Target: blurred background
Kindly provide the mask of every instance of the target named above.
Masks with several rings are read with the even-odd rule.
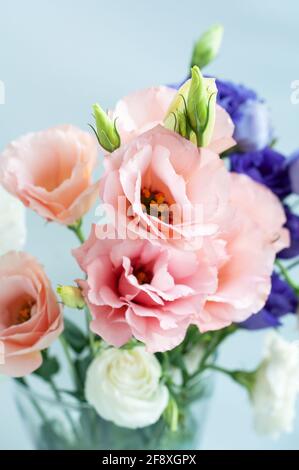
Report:
[[[187,74],[193,44],[200,34],[215,23],[222,23],[226,29],[220,57],[205,70],[209,74],[243,83],[254,89],[270,103],[279,149],[287,154],[299,147],[299,105],[290,104],[291,82],[299,79],[299,60],[298,29],[299,3],[295,0],[252,0],[248,2],[233,0],[186,0],[182,2],[167,0],[116,0],[109,2],[102,0],[0,0],[0,79],[5,85],[5,104],[0,105],[0,148],[21,134],[63,123],[72,123],[86,130],[91,118],[91,106],[96,100],[104,107],[112,107],[118,98],[138,88],[181,81]],[[224,377],[218,375],[202,443],[202,449],[299,449],[299,410],[294,432],[275,441],[256,435],[253,429],[251,411],[245,391]],[[47,225],[33,213],[28,213],[28,239],[26,249],[41,261],[53,283],[69,283],[79,274],[69,250],[77,245],[74,235],[64,228],[51,224]],[[10,382],[0,377],[0,449],[30,449],[30,443],[17,412]],[[264,333],[241,332],[230,338],[221,349],[219,363],[232,368],[242,367],[252,369],[260,358]],[[297,319],[289,318],[284,329],[285,336],[299,338]],[[91,216],[85,222],[86,233]]]

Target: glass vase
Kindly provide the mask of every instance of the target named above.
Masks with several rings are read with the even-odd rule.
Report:
[[[210,374],[203,374],[197,386],[197,394],[188,406],[186,406],[180,419],[177,431],[171,431],[162,417],[157,423],[146,427],[134,430],[117,426],[99,417],[94,409],[85,402],[64,400],[58,397],[55,399],[40,395],[24,385],[16,383],[16,401],[21,416],[36,450],[170,450],[199,449],[201,436],[212,390],[212,378]]]

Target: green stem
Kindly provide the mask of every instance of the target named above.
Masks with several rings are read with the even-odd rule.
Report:
[[[79,382],[76,371],[74,367],[72,358],[70,353],[68,344],[63,334],[62,333],[59,338],[61,344],[70,369],[71,375],[72,375],[75,387],[76,389]]]
[[[49,383],[54,395],[58,402],[61,402],[61,397],[59,392],[52,378],[49,378]]]
[[[251,371],[233,370],[229,370],[213,364],[210,365],[207,365],[206,368],[212,370],[222,373],[228,376],[233,380],[239,384],[246,388],[250,395],[255,383],[257,370]]]
[[[78,435],[76,426],[70,413],[68,409],[66,404],[65,406],[63,406],[65,413],[65,414],[68,419],[72,429],[75,437],[78,439],[80,436]],[[49,381],[50,386],[56,399],[57,399],[58,403],[63,404],[63,401],[61,397],[61,394],[52,378],[50,378]]]
[[[89,310],[86,306],[85,308],[85,312],[86,324],[89,340],[90,347],[93,354],[94,356],[95,354],[97,349],[96,346],[94,335],[90,329],[90,325],[91,317]]]
[[[235,325],[232,325],[228,327],[218,331],[211,333],[213,335],[211,340],[209,344],[208,344],[205,352],[201,360],[199,370],[193,375],[196,375],[201,369],[205,368],[206,362],[215,351],[222,341],[237,330],[239,328]]]
[[[85,242],[85,239],[82,228],[82,219],[80,219],[77,223],[68,226],[69,229],[74,232],[74,233],[78,239],[81,245],[82,244]]]
[[[215,371],[220,372],[229,376],[232,377],[232,376],[234,372],[219,366],[212,364],[205,366],[205,369],[210,369]]]
[[[95,354],[96,350],[95,342],[93,333],[91,331],[89,326],[91,318],[90,319],[90,314],[88,308],[85,308],[85,313],[86,321],[87,331],[89,338],[90,347],[93,354]],[[82,229],[82,224],[83,222],[81,218],[78,222],[73,225],[68,226],[69,229],[74,232],[78,239],[81,244],[85,243],[85,238]]]
[[[42,421],[47,422],[48,422],[48,419],[43,410],[35,399],[34,396],[30,396],[30,401],[33,406],[36,410]],[[27,388],[30,389],[30,387],[25,377],[23,377],[19,379],[15,379],[17,382],[23,384],[21,385]]]
[[[294,289],[298,296],[299,294],[299,286],[294,283],[291,277],[288,272],[288,271],[280,260],[276,259],[275,263],[278,268],[279,268],[280,272],[286,281],[290,286],[293,290]]]

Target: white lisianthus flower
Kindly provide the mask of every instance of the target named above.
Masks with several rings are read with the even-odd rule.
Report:
[[[256,373],[255,381],[251,390],[251,397],[254,409],[256,430],[260,433],[277,437],[284,432],[291,432],[293,428],[293,424],[295,416],[295,410],[296,398],[299,392],[299,342],[288,342],[275,332],[272,332],[267,335],[265,345],[265,357]]]
[[[147,426],[157,422],[168,404],[169,394],[167,387],[159,382],[162,374],[160,363],[154,355],[147,352],[142,345],[129,350],[110,348],[104,351],[96,357],[88,368],[85,389],[86,399],[96,410],[101,417],[119,426],[133,429]]]
[[[0,184],[0,256],[11,250],[19,250],[23,248],[26,238],[25,209],[22,203],[17,199],[8,193]]]

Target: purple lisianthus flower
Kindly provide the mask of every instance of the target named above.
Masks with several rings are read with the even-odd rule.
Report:
[[[274,272],[272,275],[272,286],[270,295],[263,309],[256,314],[254,314],[245,321],[238,324],[242,328],[253,330],[271,327],[276,327],[281,325],[281,317],[287,314],[296,312],[298,305],[297,297],[293,289]]]
[[[299,194],[299,151],[298,151],[292,155],[288,162],[288,167],[289,175],[291,183],[292,192]]]
[[[283,199],[291,193],[291,187],[286,158],[282,154],[269,147],[267,147],[260,151],[244,153],[233,153],[230,157],[231,167],[231,171],[246,174],[259,183],[263,184],[267,187],[280,198]]]
[[[224,108],[230,115],[235,125],[234,137],[240,150],[246,152],[260,150],[266,147],[271,142],[273,134],[270,119],[270,114],[267,106],[257,95],[254,91],[247,88],[241,85],[234,84],[234,83],[217,79],[216,83],[218,91],[217,100],[218,104]]]
[[[279,253],[278,256],[279,258],[286,259],[293,258],[299,256],[299,216],[293,213],[288,206],[284,206],[286,216],[287,220],[285,227],[290,231],[291,244],[289,248],[286,248]]]
[[[233,120],[237,118],[238,111],[240,106],[248,100],[258,101],[257,94],[252,90],[247,88],[242,85],[238,85],[233,83],[233,82],[216,79],[216,85],[218,90],[218,94],[217,98],[218,102],[230,115]]]

